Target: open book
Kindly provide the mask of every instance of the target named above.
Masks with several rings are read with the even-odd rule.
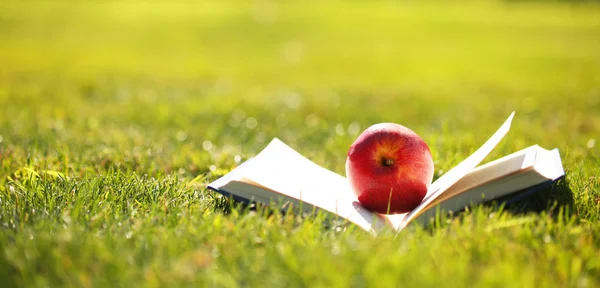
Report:
[[[505,122],[482,146],[466,159],[432,183],[420,205],[409,213],[390,215],[385,215],[371,212],[360,205],[346,178],[322,167],[309,160],[276,138],[255,157],[243,163],[228,174],[209,184],[208,188],[222,194],[244,202],[276,203],[290,205],[308,212],[320,209],[330,212],[351,222],[368,231],[376,232],[386,227],[391,227],[398,231],[404,228],[408,223],[417,222],[424,224],[438,211],[448,212],[461,210],[469,206],[512,194],[525,193],[528,188],[554,181],[563,176],[564,172],[558,150],[547,150],[535,145],[483,165],[477,167],[508,132],[514,115],[514,111]]]

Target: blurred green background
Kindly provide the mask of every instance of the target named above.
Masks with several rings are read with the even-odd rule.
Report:
[[[153,79],[204,82],[222,80],[231,82],[235,85],[270,86],[291,85],[306,88],[332,88],[388,89],[402,86],[435,90],[462,87],[501,86],[507,89],[522,86],[550,91],[549,83],[553,83],[552,88],[566,89],[594,83],[599,77],[593,68],[598,66],[597,8],[593,5],[555,5],[544,2],[507,3],[500,1],[447,2],[443,1],[408,2],[384,1],[329,1],[325,4],[318,1],[281,2],[267,1],[176,1],[172,3],[123,1],[82,2],[4,2],[2,9],[3,75],[47,71],[55,74],[91,78],[113,76],[148,77]]]
[[[226,286],[267,284],[301,286],[313,283],[362,286],[402,284],[411,285],[593,286],[599,282],[600,264],[597,259],[600,210],[600,156],[600,6],[590,2],[535,1],[18,1],[1,1],[0,6],[0,269],[0,277],[12,285],[55,286],[122,285],[181,285]],[[492,210],[471,211],[432,230],[419,230],[376,238],[355,229],[327,228],[318,219],[263,215],[225,208],[223,199],[205,189],[206,184],[260,151],[275,136],[317,163],[343,175],[347,148],[364,128],[379,122],[395,122],[408,126],[423,137],[432,150],[437,178],[475,150],[512,111],[517,111],[511,132],[486,161],[538,144],[546,148],[559,147],[567,175],[561,192],[547,191],[542,202],[523,204],[546,208],[544,213],[523,214]]]

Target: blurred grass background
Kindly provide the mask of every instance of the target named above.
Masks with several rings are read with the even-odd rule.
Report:
[[[302,286],[310,284],[349,286],[443,285],[594,286],[600,281],[599,243],[600,191],[598,146],[600,122],[600,6],[593,3],[564,3],[537,1],[326,1],[1,1],[0,6],[0,227],[0,277],[12,285],[42,286],[135,285],[183,285],[224,286],[268,284]],[[513,110],[517,112],[511,132],[488,160],[534,145],[560,149],[567,176],[560,189],[546,192],[538,204],[547,212],[526,214],[481,207],[433,229],[408,231],[395,238],[390,234],[375,238],[347,226],[323,226],[320,220],[245,212],[239,208],[223,209],[224,201],[205,189],[205,184],[258,152],[274,137],[278,137],[317,163],[343,175],[346,150],[361,130],[377,122],[397,122],[409,127],[426,139],[434,156],[437,177],[473,152]]]

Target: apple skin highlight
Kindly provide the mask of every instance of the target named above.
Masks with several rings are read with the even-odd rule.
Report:
[[[401,125],[393,123],[380,123],[367,128],[356,140],[351,146],[348,153],[346,163],[346,174],[351,186],[359,201],[366,209],[385,214],[395,214],[409,212],[421,203],[433,179],[434,167],[432,158],[429,148],[423,139],[411,130]]]

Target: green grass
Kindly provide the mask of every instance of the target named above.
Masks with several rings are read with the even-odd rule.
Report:
[[[5,1],[0,4],[0,282],[10,286],[314,286],[455,286],[594,287],[600,284],[600,62],[600,6],[591,4],[478,2],[300,2],[259,2],[140,3],[125,1],[32,2]],[[515,208],[479,207],[425,229],[416,227],[396,235],[388,233],[375,237],[353,226],[312,217],[255,211],[229,204],[205,185],[257,153],[276,136],[322,166],[343,174],[346,151],[361,129],[378,122],[398,122],[422,135],[432,150],[437,177],[473,152],[513,110],[517,111],[512,130],[487,160],[491,160],[534,144],[560,149],[567,179]]]

